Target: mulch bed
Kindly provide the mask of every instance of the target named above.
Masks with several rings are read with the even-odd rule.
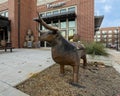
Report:
[[[90,64],[89,65],[87,68],[88,69],[83,69],[81,64],[79,74],[79,85],[83,86],[85,87],[81,88],[74,86],[69,83],[72,79],[72,73],[73,75],[72,67],[70,66],[65,66],[65,76],[61,77],[59,74],[59,64],[55,64],[49,68],[39,73],[35,74],[33,74],[31,78],[30,78],[24,82],[16,86],[16,88],[30,95],[31,96],[120,96],[120,75],[114,68],[106,66],[101,65],[99,66],[94,65]]]

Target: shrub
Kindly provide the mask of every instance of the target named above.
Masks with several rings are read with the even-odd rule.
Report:
[[[102,43],[96,42],[93,42],[89,43],[85,43],[86,50],[87,54],[96,55],[108,56],[108,54],[106,50],[105,49],[104,45]]]

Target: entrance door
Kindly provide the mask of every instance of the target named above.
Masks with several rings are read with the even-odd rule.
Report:
[[[8,36],[7,27],[2,27],[4,28],[0,28],[0,41],[3,40],[8,41]]]

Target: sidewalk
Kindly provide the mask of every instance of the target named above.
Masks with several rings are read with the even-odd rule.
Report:
[[[113,57],[113,60],[119,64],[120,64],[120,51],[115,50],[111,49],[107,49],[109,54]]]
[[[111,55],[111,59],[115,62],[111,65],[116,69],[116,72],[117,70],[120,74],[120,51],[113,50],[111,49],[107,49],[108,53]]]
[[[5,53],[4,50],[0,50],[0,96],[30,96],[14,88],[14,86],[15,86],[21,82],[22,82],[27,79],[34,74],[39,72],[45,69],[54,64],[54,62],[51,57],[51,53],[50,50],[44,49],[46,50],[42,49],[43,50],[37,49],[14,49],[12,53],[8,52]]]

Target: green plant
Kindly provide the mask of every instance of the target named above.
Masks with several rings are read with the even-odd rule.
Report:
[[[85,43],[86,50],[87,54],[90,54],[94,56],[95,55],[109,56],[108,55],[108,54],[106,50],[105,49],[104,45],[102,43],[98,42],[92,42],[90,43]]]

